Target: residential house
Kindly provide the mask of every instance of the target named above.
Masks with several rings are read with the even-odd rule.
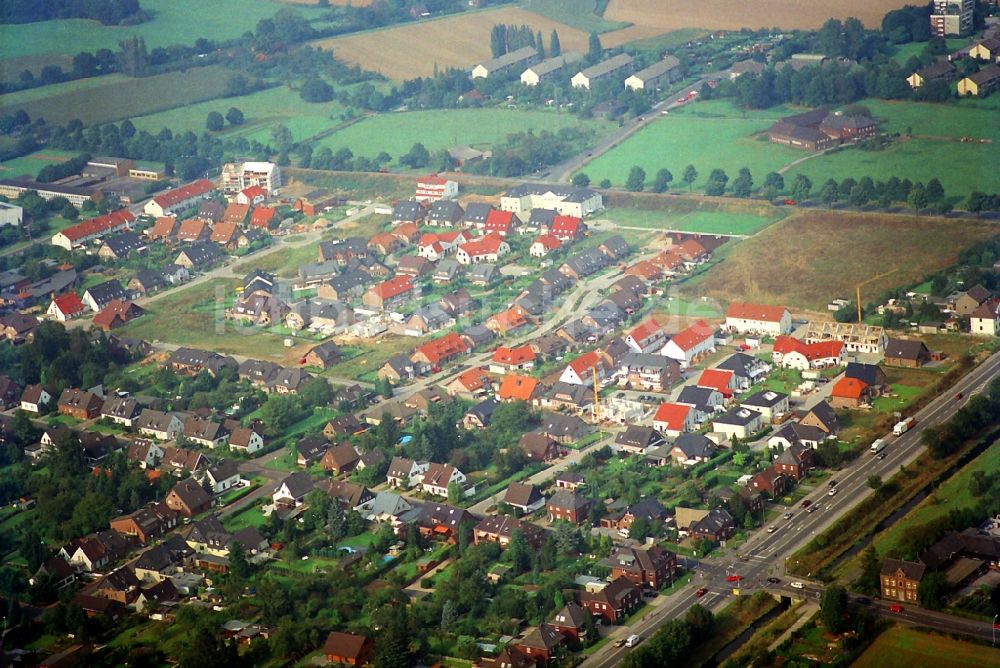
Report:
[[[515,304],[514,306],[491,316],[486,320],[485,325],[489,330],[499,335],[508,336],[518,333],[531,324],[529,312],[522,306]]]
[[[315,463],[319,462],[330,446],[331,445],[322,438],[317,436],[308,436],[299,440],[296,446],[297,456],[297,465],[303,468],[307,468]]]
[[[390,463],[386,476],[388,485],[392,488],[415,488],[420,485],[430,465],[430,462],[416,461],[401,457],[394,457]]]
[[[554,236],[543,234],[536,238],[529,248],[529,253],[531,257],[540,258],[544,258],[551,252],[558,250],[561,246],[562,242]]]
[[[572,490],[560,489],[546,502],[546,510],[549,521],[554,522],[558,520],[565,521],[577,526],[589,521],[591,501],[582,495]]]
[[[110,519],[110,529],[114,530],[123,535],[132,537],[142,545],[148,545],[153,541],[165,535],[177,525],[177,513],[164,503],[153,502],[129,514]]]
[[[221,247],[213,242],[207,241],[193,244],[180,252],[173,263],[192,271],[203,272],[222,261],[225,255]]]
[[[526,459],[536,462],[549,462],[557,459],[560,455],[559,442],[549,435],[538,432],[530,432],[521,436],[518,446],[525,455]]]
[[[61,394],[57,403],[58,412],[63,415],[67,415],[79,420],[90,420],[99,416],[104,401],[96,394],[76,388],[66,388]]]
[[[343,443],[327,450],[321,459],[320,463],[323,469],[330,472],[334,475],[339,475],[351,472],[357,467],[360,460],[360,455],[355,447],[348,443]]]
[[[566,415],[558,413],[550,413],[546,412],[541,415],[541,424],[537,430],[540,433],[546,434],[560,443],[567,444],[579,441],[591,432],[591,428],[581,419],[574,415]]]
[[[776,466],[772,466],[754,475],[751,479],[748,484],[750,488],[759,492],[765,493],[773,499],[776,499],[784,495],[791,486],[791,480],[779,470]]]
[[[774,337],[789,334],[792,330],[791,314],[786,307],[774,307],[765,305],[741,302],[732,302],[726,312],[725,329],[735,333]]]
[[[672,582],[677,568],[677,559],[676,554],[654,545],[646,548],[632,547],[617,547],[613,549],[610,556],[601,563],[611,568],[611,579],[624,578],[639,587],[657,590]]]
[[[410,357],[404,354],[397,354],[388,358],[384,364],[378,370],[376,376],[381,379],[396,383],[416,377],[417,373],[417,366],[411,361]]]
[[[492,387],[493,380],[487,373],[485,368],[474,367],[462,373],[444,387],[451,396],[463,398],[469,400],[477,400],[483,398]],[[484,417],[488,418],[488,414],[475,417]],[[485,423],[479,426],[486,427]]]
[[[474,492],[474,487],[465,487],[466,479],[465,474],[449,464],[430,463],[421,482],[421,490],[432,495],[447,498],[449,494],[448,487],[453,484],[463,488],[463,494],[467,495]]]
[[[633,424],[629,424],[624,431],[618,434],[615,439],[615,446],[618,451],[623,451],[634,454],[643,454],[652,449],[663,445],[666,441],[662,433],[655,428]]]
[[[40,384],[27,385],[21,395],[19,407],[22,410],[32,413],[40,413],[46,405],[50,404],[53,397],[51,393],[44,387]]]
[[[144,315],[146,311],[133,302],[120,300],[113,300],[106,306],[93,318],[92,323],[95,327],[108,331],[116,329],[133,320]]]
[[[175,237],[178,241],[189,243],[208,241],[212,230],[211,226],[205,221],[197,218],[192,218],[181,222],[177,230]]]
[[[669,448],[670,457],[680,466],[689,466],[709,461],[714,455],[718,449],[715,443],[703,434],[685,433],[676,438]]]
[[[657,354],[637,353],[629,353],[622,359],[619,371],[619,384],[633,388],[661,392],[666,391],[682,377],[680,366],[677,361]]]
[[[909,368],[918,368],[929,362],[931,358],[930,352],[924,343],[919,340],[909,339],[889,338],[885,350],[884,363],[888,366],[893,366]],[[974,310],[973,315],[978,312]]]
[[[144,252],[147,247],[145,241],[134,232],[124,232],[124,233],[111,237],[106,238],[98,253],[98,257],[106,261],[124,260],[133,253],[139,253]]]
[[[732,438],[737,438],[744,440],[761,430],[765,425],[762,414],[756,410],[740,407],[712,419],[712,431],[723,433]]]
[[[419,346],[410,357],[412,362],[426,364],[433,368],[441,368],[449,362],[468,352],[468,346],[461,336],[454,332],[450,333]]]
[[[917,603],[919,586],[927,570],[925,564],[918,562],[913,562],[892,558],[886,558],[883,562],[880,573],[881,595],[882,599],[911,603]]]
[[[464,329],[461,335],[471,350],[478,350],[490,344],[496,337],[495,333],[482,325],[474,325]]]
[[[499,269],[496,264],[487,262],[471,266],[466,272],[466,277],[470,284],[477,287],[490,287],[500,280],[501,276]]]
[[[587,591],[577,592],[577,602],[589,611],[592,615],[600,617],[610,624],[616,624],[623,620],[641,601],[640,590],[625,577],[619,577],[598,591]]]
[[[101,283],[87,289],[84,293],[82,300],[90,309],[96,313],[100,311],[114,300],[124,300],[126,295],[122,286],[118,280],[113,279]]]
[[[821,401],[814,406],[799,419],[800,424],[812,426],[819,428],[828,435],[836,435],[840,429],[839,420],[836,413],[830,403],[826,401]]]
[[[591,614],[571,599],[565,606],[552,617],[548,625],[563,636],[574,646],[578,646],[587,640],[586,619]]]
[[[115,396],[107,399],[103,402],[101,410],[101,417],[130,428],[142,412],[142,408],[134,398],[130,397],[121,397]]]
[[[962,79],[958,82],[957,89],[959,96],[969,96],[986,97],[998,89],[1000,89],[1000,65],[991,64],[972,74]]]
[[[1000,299],[996,298],[991,298],[984,302],[971,313],[970,318],[970,334],[977,336],[997,336],[1000,332]]]
[[[520,76],[521,84],[531,87],[543,82],[552,80],[564,71],[565,66],[581,60],[583,56],[577,52],[566,52],[533,65],[524,70]]]
[[[463,265],[498,262],[500,258],[510,253],[510,246],[503,238],[501,234],[494,231],[466,243],[459,245],[456,255],[456,260]]]
[[[716,507],[711,509],[709,513],[689,526],[689,532],[692,537],[715,542],[719,542],[729,539],[735,532],[735,520],[727,510],[721,507]]]
[[[633,58],[627,54],[619,54],[582,70],[572,77],[571,84],[574,88],[582,88],[590,90],[596,82],[623,74],[631,73],[633,66]]]
[[[545,498],[534,485],[523,483],[511,483],[508,487],[503,498],[503,503],[507,504],[524,515],[529,515],[545,506]]]
[[[473,531],[475,544],[481,544],[489,542],[496,543],[502,548],[506,548],[510,543],[515,533],[520,532],[529,545],[536,549],[540,548],[543,539],[545,535],[545,531],[539,527],[529,522],[505,515],[489,515],[476,524]]]
[[[373,640],[365,636],[341,632],[331,632],[327,637],[322,649],[323,654],[329,663],[350,666],[358,666],[367,665],[374,653],[374,645]]]
[[[160,468],[166,471],[172,472],[178,475],[182,475],[188,473],[197,473],[210,465],[209,459],[201,453],[192,449],[173,447],[168,447],[163,449],[163,455]]]
[[[405,223],[422,223],[426,216],[426,209],[424,205],[415,199],[398,201],[394,206],[391,214],[393,226]]]
[[[471,78],[506,78],[523,68],[537,63],[540,57],[534,47],[526,46],[480,63],[474,66],[471,71]]]
[[[519,213],[537,209],[551,210],[560,214],[582,218],[604,207],[601,194],[587,188],[541,183],[523,183],[501,195],[500,203],[501,210]]]
[[[801,422],[786,422],[768,438],[768,447],[773,448],[787,448],[794,444],[798,444],[810,448],[816,448],[829,437],[824,431],[815,426],[802,424]]]
[[[221,494],[240,485],[242,481],[238,464],[235,460],[227,460],[223,459],[211,466],[205,471],[204,480],[204,484],[210,488],[212,494],[217,495]]]
[[[682,69],[680,61],[676,56],[668,55],[661,60],[639,71],[626,79],[624,83],[626,89],[633,90],[643,90],[656,91],[664,86],[681,78],[682,74]]]
[[[775,339],[772,351],[772,358],[775,364],[783,368],[797,369],[802,371],[844,365],[844,341],[832,340],[819,341],[812,343],[806,343],[790,336],[780,336]]]
[[[374,500],[375,496],[367,487],[347,481],[347,480],[338,479],[336,480],[329,480],[321,483],[320,488],[326,492],[328,496],[335,500],[347,510],[355,510],[367,503]]]
[[[165,501],[168,508],[190,518],[207,510],[212,504],[212,498],[194,478],[189,478],[176,484],[167,494]]]
[[[419,294],[418,289],[411,282],[411,278],[407,276],[397,276],[369,288],[362,297],[362,301],[365,305],[384,310],[390,310],[410,300]]]
[[[339,363],[343,358],[341,350],[339,346],[331,341],[327,341],[316,345],[310,349],[304,358],[306,365],[316,367],[323,369],[327,369]]]
[[[914,90],[935,81],[941,81],[950,82],[959,74],[955,66],[946,58],[942,58],[927,66],[915,71],[907,77],[907,81]]]
[[[644,320],[630,330],[624,339],[631,349],[638,353],[648,353],[659,352],[666,343],[668,337],[665,331],[653,317]]]
[[[532,377],[515,374],[508,374],[503,377],[496,396],[501,401],[532,401],[541,390],[539,380]]]
[[[550,625],[544,623],[526,632],[522,639],[512,642],[511,647],[514,651],[519,652],[538,665],[545,665],[561,656],[563,647],[566,643],[567,638]]]
[[[793,443],[782,451],[774,460],[773,468],[795,482],[802,480],[814,466],[814,450],[801,444]]]
[[[654,428],[668,437],[675,438],[686,432],[692,431],[696,426],[696,414],[694,409],[689,405],[677,403],[662,403],[657,409],[652,422]]]
[[[272,500],[276,506],[292,508],[302,505],[306,496],[316,487],[313,479],[306,471],[292,472],[282,480],[272,495]]]
[[[472,407],[463,415],[462,424],[464,428],[472,430],[485,429],[490,423],[492,415],[499,403],[494,397],[488,397]]]
[[[789,410],[789,396],[786,394],[769,390],[762,390],[748,397],[741,402],[741,406],[756,411],[762,415],[762,419],[766,422],[774,421],[779,415],[786,414]]]
[[[171,412],[163,412],[144,408],[134,423],[140,434],[160,440],[173,440],[183,429],[183,423],[177,415]]]
[[[682,369],[688,368],[697,359],[715,350],[714,329],[703,320],[699,321],[683,330],[670,339],[662,349],[661,354],[676,360],[680,363]]]

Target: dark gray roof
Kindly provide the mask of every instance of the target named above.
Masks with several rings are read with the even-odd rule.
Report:
[[[145,246],[145,242],[135,232],[126,232],[104,239],[104,245],[110,249],[116,257],[121,258],[128,255],[128,254]]]
[[[442,199],[432,204],[429,210],[428,219],[434,221],[444,221],[454,223],[460,221],[465,213],[463,209],[455,200]]]
[[[782,393],[769,390],[762,390],[746,398],[741,404],[753,407],[761,407],[770,408],[776,406],[784,400],[788,398],[788,395]]]
[[[734,354],[717,364],[715,368],[725,370],[733,371],[736,376],[740,377],[749,378],[753,369],[762,364],[763,361],[741,352]]]
[[[182,251],[195,269],[201,268],[216,262],[224,256],[222,249],[219,245],[211,241],[192,244]]]
[[[686,433],[679,436],[673,443],[673,447],[679,448],[689,459],[700,458],[709,458],[717,451],[717,445],[703,434],[691,433]]]
[[[622,445],[645,448],[654,447],[663,443],[665,439],[661,433],[652,427],[630,424],[625,431],[619,433],[616,437],[615,442]]]
[[[755,410],[744,408],[737,408],[713,419],[714,422],[728,425],[743,426],[749,425],[759,418],[761,414]]]
[[[88,288],[86,292],[98,305],[103,307],[115,299],[125,299],[125,292],[120,283],[117,279],[113,279]]]
[[[493,207],[491,204],[480,202],[471,202],[466,205],[463,218],[463,221],[467,223],[474,223],[485,222],[486,219]]]
[[[393,220],[412,221],[419,221],[425,219],[426,211],[420,202],[411,199],[402,201],[396,203],[393,209],[392,216]]]

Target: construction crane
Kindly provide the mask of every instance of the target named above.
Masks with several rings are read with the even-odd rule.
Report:
[[[598,366],[595,364],[592,368],[593,382],[594,402],[593,413],[595,424],[600,422],[601,416],[599,397]]]
[[[856,300],[859,325],[862,321],[863,316],[862,312],[861,295],[861,288],[876,281],[886,277],[898,271],[898,268],[870,278],[856,285]]]

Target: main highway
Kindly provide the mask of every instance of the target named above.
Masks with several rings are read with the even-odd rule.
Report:
[[[913,462],[924,450],[920,437],[925,430],[948,420],[973,396],[984,390],[989,382],[1000,370],[1000,351],[986,359],[916,414],[916,425],[899,437],[888,436],[883,459],[866,452],[834,474],[835,487],[821,486],[806,497],[811,503],[809,512],[801,507],[788,509],[791,518],[780,517],[768,524],[774,531],[758,530],[738,549],[738,555],[727,549],[722,556],[701,559],[694,568],[694,577],[687,586],[649,606],[649,612],[614,630],[612,641],[635,634],[645,641],[665,621],[681,616],[697,602],[716,613],[731,602],[736,586],[742,595],[763,588],[808,598],[819,599],[823,585],[810,579],[786,575],[784,565],[794,553],[856,506],[867,501],[873,492],[867,484],[869,476],[876,474],[887,480],[902,467]],[[871,608],[899,621],[991,639],[992,625],[906,605],[901,613],[888,612],[889,602],[874,602]],[[609,668],[619,663],[629,649],[610,642],[581,663],[588,668]],[[728,575],[739,575],[742,579],[737,583],[727,582]],[[702,586],[708,591],[698,599],[695,594]],[[802,583],[802,589],[790,588],[791,582]],[[780,582],[769,584],[766,578],[777,578]]]

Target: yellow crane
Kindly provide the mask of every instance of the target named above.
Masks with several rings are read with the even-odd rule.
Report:
[[[600,422],[601,414],[600,409],[599,396],[598,365],[594,365],[592,368],[593,380],[594,404],[593,413],[595,424]]]
[[[864,286],[886,277],[898,271],[898,268],[870,278],[856,285],[856,299],[858,318],[858,323],[861,323],[863,317],[861,299],[861,288]]]

